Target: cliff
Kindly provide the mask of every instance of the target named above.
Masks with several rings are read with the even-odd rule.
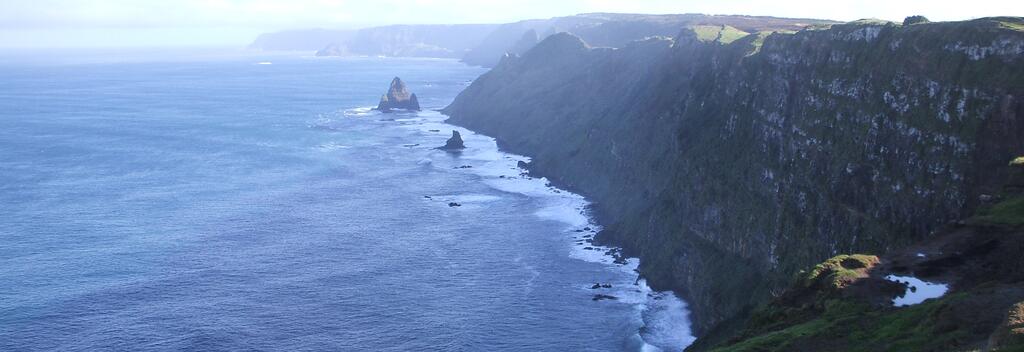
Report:
[[[696,332],[705,336],[727,336],[756,308],[783,292],[796,272],[840,253],[881,253],[932,237],[934,229],[983,207],[1009,175],[1007,160],[1024,153],[1024,18],[988,18],[963,22],[898,24],[868,20],[791,32],[753,32],[729,25],[690,25],[673,39],[655,38],[628,44],[619,49],[595,48],[569,33],[552,35],[521,56],[506,56],[494,69],[480,77],[443,111],[455,123],[496,137],[503,148],[534,157],[530,169],[590,198],[605,229],[597,239],[617,245],[641,259],[641,271],[655,288],[676,290],[690,303]]]
[[[726,25],[750,31],[771,30],[798,30],[813,24],[830,24],[835,22],[821,20],[805,19],[796,19],[750,16],[722,16],[694,14],[648,15],[640,14],[590,13],[571,16],[529,20],[501,25],[492,32],[462,58],[464,63],[492,68],[505,53],[520,54],[537,42],[530,43],[530,38],[543,38],[558,32],[568,32],[579,37],[592,46],[617,48],[625,46],[630,42],[650,37],[670,37],[676,35],[681,27],[688,25]]]
[[[354,35],[356,31],[344,30],[316,29],[308,29],[304,30],[293,30],[270,33],[265,33],[258,36],[247,48],[254,50],[273,51],[311,51],[320,49],[331,43],[346,41]]]
[[[1024,248],[1024,198],[1018,193],[996,204],[983,208],[977,216],[942,228],[924,242],[883,256],[838,256],[802,274],[782,296],[755,311],[742,331],[728,340],[719,342],[712,350],[722,352],[757,351],[1015,351],[1024,350],[1024,292],[1024,259],[1020,255]],[[922,301],[906,300],[896,306],[895,300],[923,293],[924,289],[912,290],[892,275],[932,281],[948,290],[931,292],[936,296]],[[695,351],[713,343],[706,339],[701,345],[691,346]]]
[[[460,58],[477,45],[498,25],[482,24],[461,24],[459,25],[398,25],[375,27],[353,30],[328,30],[320,29],[285,31],[260,35],[249,47],[258,50],[316,50],[316,56],[374,56],[407,57]]]
[[[489,33],[495,29],[497,25],[479,24],[463,24],[459,25],[397,25],[362,29],[355,32],[352,37],[324,48],[318,55],[323,56],[334,53],[327,49],[331,47],[344,47],[343,55],[356,55],[402,57],[460,58],[469,50],[480,42]]]
[[[331,30],[323,29],[295,30],[261,34],[248,48],[259,50],[316,50],[316,56],[374,56],[407,57],[459,58],[467,64],[490,67],[496,64],[505,53],[523,54],[540,40],[557,32],[571,32],[597,47],[622,47],[635,40],[659,36],[672,37],[685,25],[725,25],[748,31],[779,30],[795,31],[810,25],[819,25],[835,23],[830,21],[807,19],[793,19],[751,16],[717,16],[696,14],[662,15],[591,13],[547,19],[536,19],[504,24],[410,25],[394,25],[351,30]]]

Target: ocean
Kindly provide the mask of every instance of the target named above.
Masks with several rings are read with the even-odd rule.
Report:
[[[500,152],[492,138],[446,123],[439,110],[485,70],[450,60],[378,58],[315,58],[296,54],[153,51],[126,52],[0,52],[0,351],[192,350],[343,351],[597,351],[680,350],[692,341],[685,303],[670,293],[652,291],[636,276],[636,258],[618,266],[604,248],[587,242],[600,227],[587,215],[587,199],[549,186],[544,178],[529,177],[516,164],[529,158]],[[402,78],[424,106],[423,112],[384,114],[371,110],[395,75]],[[460,154],[437,150],[455,129],[461,132],[468,148]]]

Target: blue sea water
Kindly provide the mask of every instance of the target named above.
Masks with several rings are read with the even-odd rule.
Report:
[[[51,52],[0,54],[0,351],[186,350],[325,350],[570,351],[679,350],[692,341],[684,303],[668,293],[651,292],[633,271],[637,261],[615,266],[601,248],[587,250],[585,239],[598,229],[585,214],[586,200],[521,174],[515,163],[526,158],[500,152],[489,137],[446,124],[437,112],[484,70],[448,60],[363,58],[329,59],[287,55],[230,53],[77,53],[61,55]],[[395,75],[403,77],[424,106],[424,112],[384,115],[370,110]],[[458,155],[436,150],[454,130],[462,131],[469,149]],[[619,299],[594,301],[594,294],[609,294]],[[612,288],[591,289],[593,283],[610,283]]]

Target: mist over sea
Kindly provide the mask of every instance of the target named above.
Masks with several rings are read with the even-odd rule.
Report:
[[[0,52],[0,271],[0,351],[183,350],[330,350],[571,351],[680,350],[691,341],[684,303],[668,293],[651,292],[635,273],[636,260],[617,266],[605,250],[585,242],[599,228],[585,215],[586,200],[523,174],[516,161],[529,159],[500,152],[492,139],[445,123],[437,112],[485,70],[445,59],[316,58],[290,54],[137,52],[115,56],[100,52]],[[419,96],[424,112],[387,114],[370,111],[397,75]],[[454,129],[463,133],[468,149],[457,155],[438,150]],[[600,293],[617,299],[593,300]],[[611,288],[590,288],[598,282]]]

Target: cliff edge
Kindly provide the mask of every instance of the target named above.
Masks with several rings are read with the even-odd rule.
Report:
[[[1024,154],[1024,18],[999,17],[960,22],[910,21],[906,24],[865,20],[792,32],[749,31],[726,25],[691,24],[673,39],[655,38],[633,42],[619,49],[593,48],[568,33],[550,36],[522,55],[510,55],[472,84],[444,110],[451,122],[496,137],[502,147],[532,157],[531,170],[592,199],[596,213],[607,228],[597,238],[642,259],[640,269],[652,287],[677,291],[690,303],[695,330],[704,337],[735,329],[759,306],[782,295],[798,271],[841,253],[882,253],[934,237],[934,230],[989,204],[1011,172],[1005,161]]]

